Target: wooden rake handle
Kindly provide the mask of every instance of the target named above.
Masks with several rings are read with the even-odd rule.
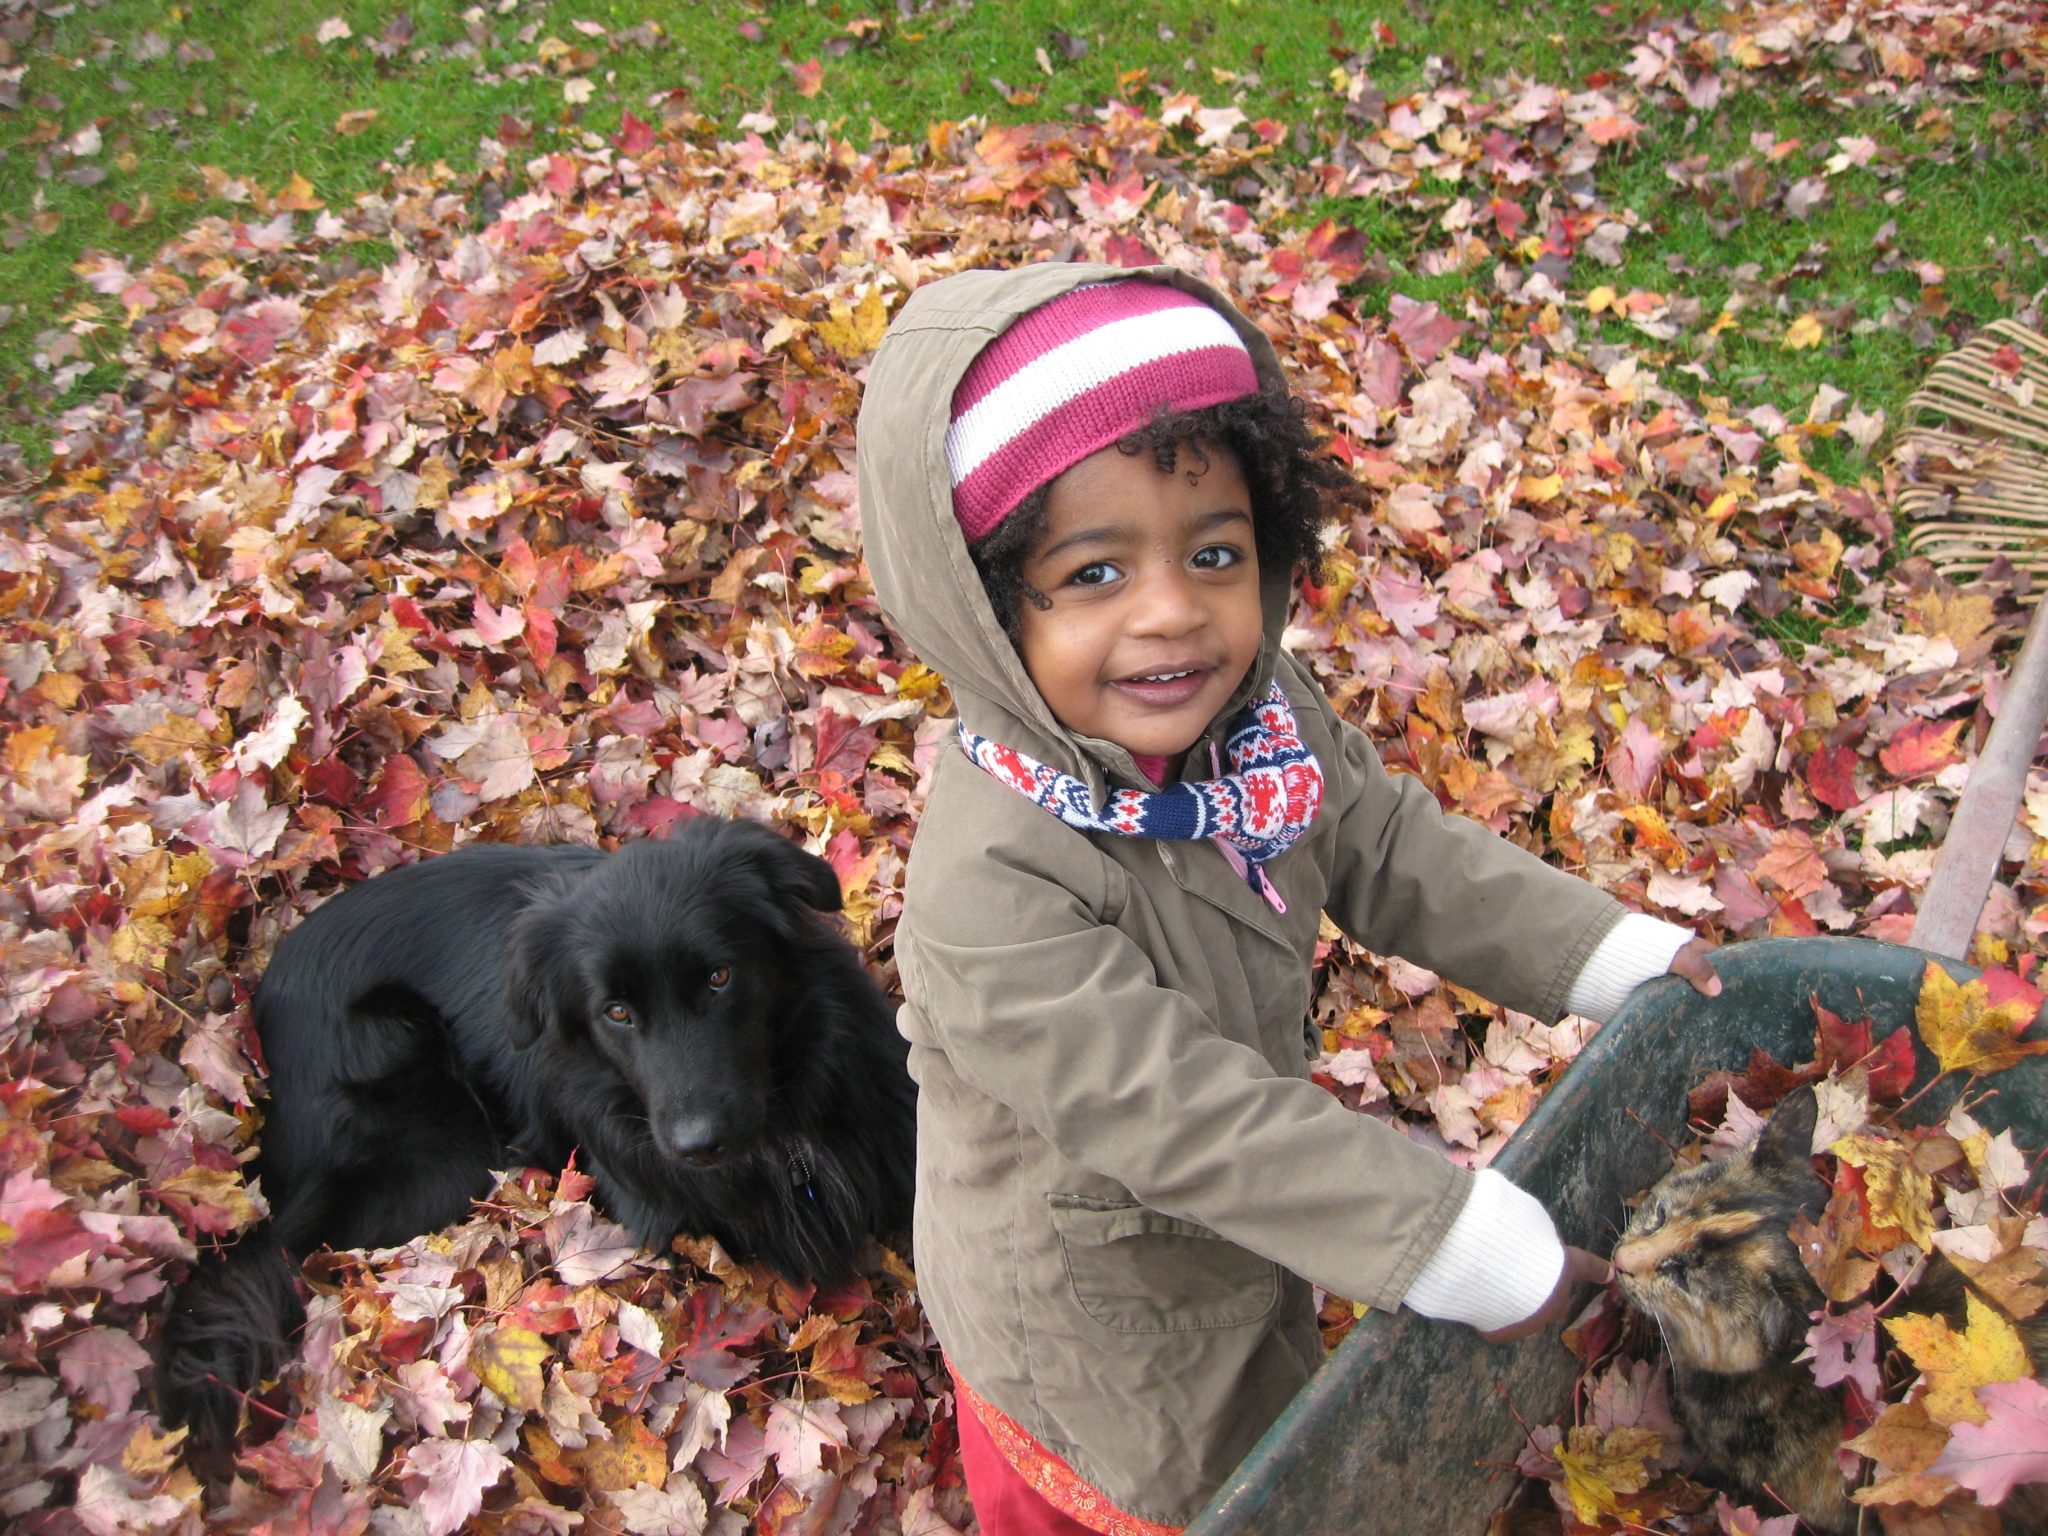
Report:
[[[1965,960],[2025,791],[2027,775],[2048,714],[2048,603],[2037,604],[2020,652],[2007,681],[2000,709],[1981,755],[1972,768],[1915,919],[1910,942],[1917,947],[1954,959]]]

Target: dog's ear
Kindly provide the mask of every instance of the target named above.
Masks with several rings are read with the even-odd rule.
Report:
[[[758,823],[734,822],[728,835],[743,838],[745,851],[759,862],[774,890],[794,892],[809,906],[823,913],[840,911],[844,902],[837,873],[827,861],[806,851],[792,841]]]
[[[534,1045],[545,1031],[562,1027],[575,987],[562,920],[551,901],[540,897],[517,917],[507,931],[505,954],[506,995],[504,1012],[507,1035],[514,1048],[523,1051]]]

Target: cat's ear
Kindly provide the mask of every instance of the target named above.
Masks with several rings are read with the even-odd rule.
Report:
[[[1798,1284],[1790,1288],[1792,1294],[1783,1294],[1775,1287],[1763,1305],[1757,1324],[1766,1349],[1773,1356],[1785,1355],[1796,1345],[1803,1345],[1810,1326],[1810,1314],[1820,1301],[1818,1290],[1801,1267],[1797,1276]]]
[[[1761,1172],[1789,1175],[1804,1181],[1812,1178],[1811,1148],[1818,1115],[1817,1095],[1811,1085],[1804,1085],[1785,1097],[1771,1114],[1751,1152],[1752,1165]]]

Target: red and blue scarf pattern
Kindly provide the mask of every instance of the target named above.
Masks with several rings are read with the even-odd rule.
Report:
[[[969,730],[963,720],[959,736],[966,755],[985,771],[1077,830],[1170,840],[1215,840],[1246,880],[1280,911],[1286,910],[1258,866],[1285,851],[1309,829],[1319,809],[1324,789],[1322,769],[1303,741],[1292,709],[1278,683],[1234,718],[1224,744],[1231,771],[1205,780],[1179,783],[1157,791],[1114,790],[1098,812],[1085,782]]]

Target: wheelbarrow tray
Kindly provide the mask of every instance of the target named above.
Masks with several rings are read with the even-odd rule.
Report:
[[[1186,1532],[1188,1536],[1481,1535],[1516,1483],[1513,1464],[1530,1429],[1560,1420],[1581,1365],[1552,1331],[1508,1345],[1489,1346],[1467,1327],[1437,1323],[1404,1311],[1362,1318]],[[1715,953],[1723,991],[1710,1000],[1673,977],[1641,987],[1557,1081],[1491,1165],[1544,1201],[1567,1241],[1605,1253],[1625,1217],[1625,1203],[1670,1167],[1670,1145],[1683,1141],[1687,1091],[1713,1069],[1741,1069],[1757,1046],[1789,1065],[1813,1059],[1815,1022],[1810,997],[1848,1019],[1871,1017],[1878,1038],[1912,1021],[1928,952],[1858,938],[1754,940]],[[2048,1057],[2031,1057],[1992,1080],[1999,1092],[1972,1113],[1992,1131],[2007,1129],[2030,1151],[2048,1143]],[[1916,1105],[1913,1118],[1924,1123],[1944,1117],[1959,1085],[1948,1081]],[[1936,1069],[1914,1034],[1921,1082]],[[1939,960],[1959,980],[1975,976],[1972,967]]]

